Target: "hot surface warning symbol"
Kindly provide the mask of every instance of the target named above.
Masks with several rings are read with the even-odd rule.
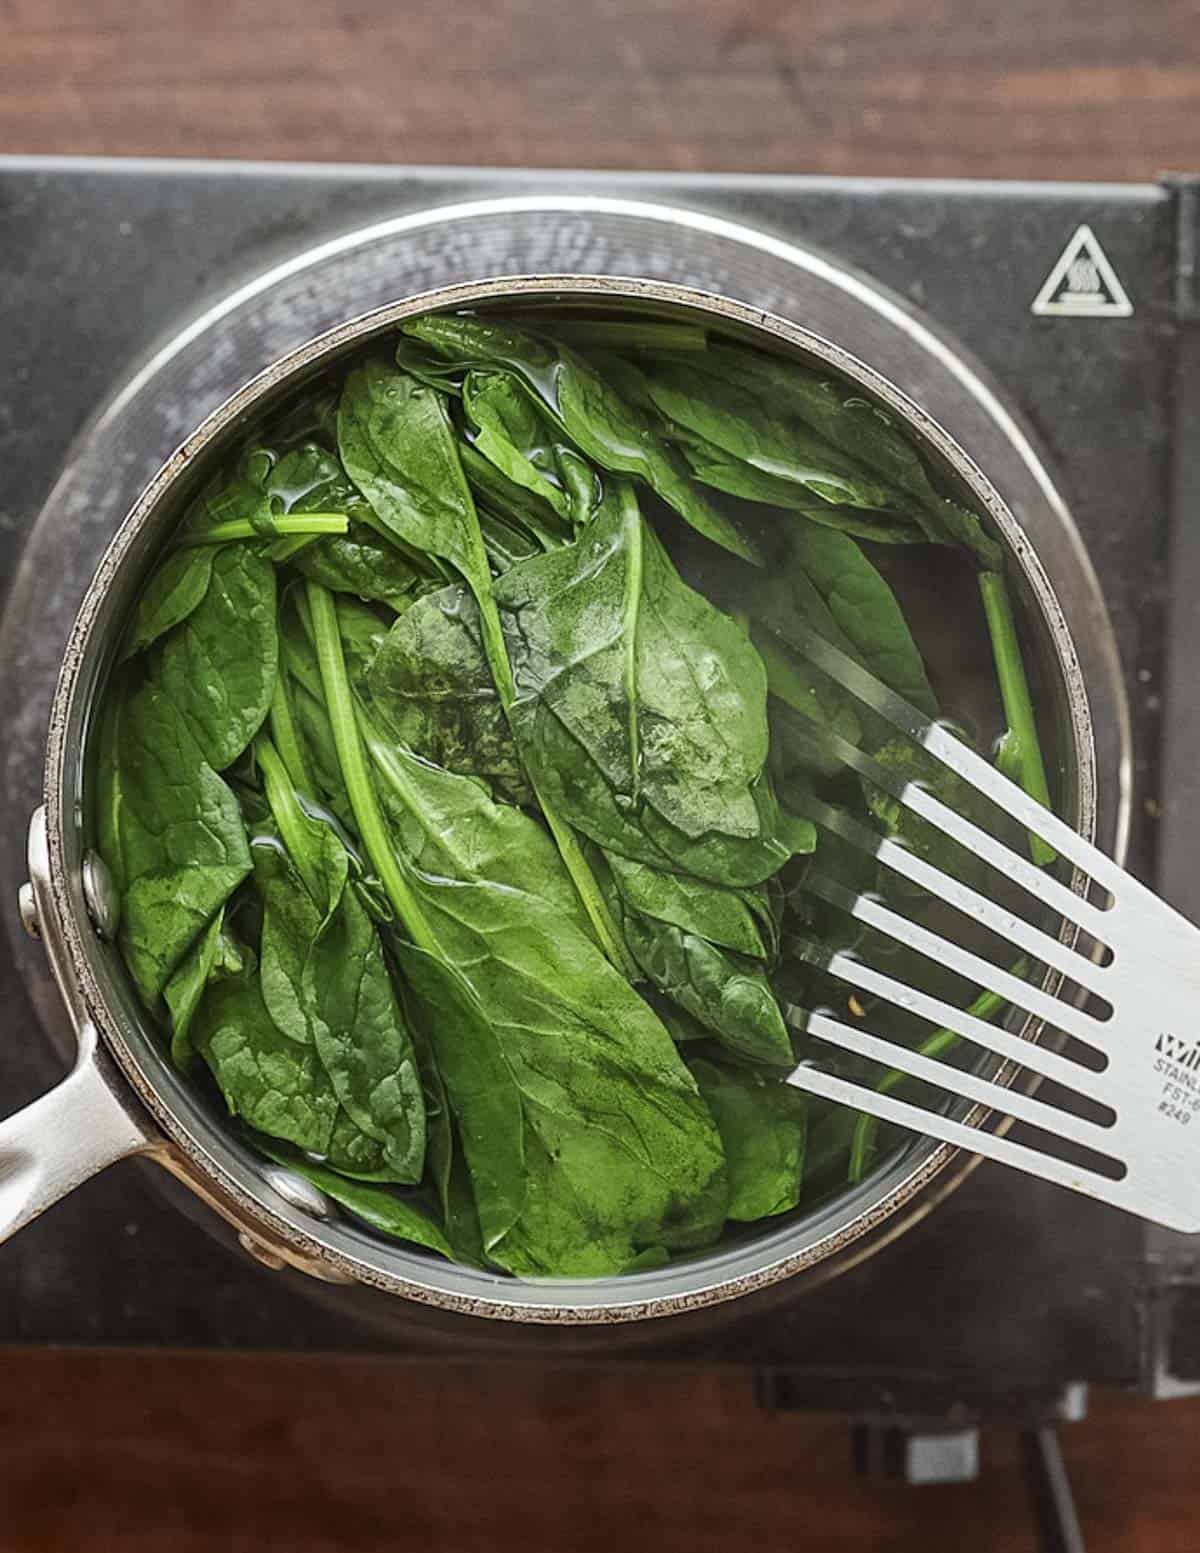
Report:
[[[1090,227],[1082,223],[1072,236],[1032,304],[1032,311],[1039,315],[1100,316],[1130,316],[1133,312],[1132,303]]]

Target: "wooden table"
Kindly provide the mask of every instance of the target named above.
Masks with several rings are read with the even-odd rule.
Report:
[[[0,0],[0,151],[1068,179],[1143,179],[1165,169],[1200,169],[1200,5],[1194,0],[798,0],[472,0],[408,7],[381,0],[154,0]],[[1016,1552],[1035,1549],[1011,1429],[989,1429],[980,1484],[920,1492],[851,1477],[844,1422],[759,1414],[741,1375],[492,1371],[337,1359],[28,1352],[0,1357],[0,1553],[167,1550],[490,1549],[736,1553],[746,1549]],[[1189,1485],[1200,1437],[1200,1406],[1108,1400],[1065,1436],[1092,1553],[1194,1553],[1200,1521]]]
[[[0,149],[42,152],[985,177],[1135,179],[1200,166],[1200,7],[1195,0],[702,0],[454,0],[438,5],[378,0],[0,0]]]

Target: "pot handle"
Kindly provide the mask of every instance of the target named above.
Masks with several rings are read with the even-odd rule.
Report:
[[[0,1123],[0,1244],[73,1189],[110,1164],[136,1153],[161,1152],[162,1141],[101,1045],[72,973],[51,889],[45,811],[40,807],[31,819],[28,842],[29,884],[22,890],[22,914],[27,928],[43,941],[50,967],[75,1029],[78,1051],[72,1072],[57,1087]]]
[[[155,1141],[147,1126],[112,1084],[97,1045],[95,1031],[89,1024],[79,1030],[80,1051],[73,1071],[58,1086],[0,1123],[0,1244],[95,1173],[118,1160],[150,1149]]]

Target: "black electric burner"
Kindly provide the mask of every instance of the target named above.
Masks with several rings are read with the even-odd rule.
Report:
[[[60,502],[33,528],[62,468],[97,434],[89,419],[120,382],[144,382],[162,348],[221,298],[254,292],[257,276],[286,275],[299,323],[262,323],[261,346],[279,355],[317,304],[303,255],[344,247],[350,233],[476,202],[594,197],[689,212],[698,223],[735,223],[775,245],[796,244],[865,279],[984,372],[1039,444],[1080,529],[1111,612],[1132,714],[1134,752],[1130,863],[1187,911],[1200,915],[1200,832],[1188,820],[1200,786],[1200,696],[1195,695],[1200,586],[1200,389],[1197,186],[1185,179],[1144,187],[940,183],[11,159],[0,163],[0,559],[10,587],[0,652],[4,730],[0,888],[12,929],[0,952],[0,1110],[23,1106],[62,1074],[64,1055],[52,1042],[57,1008],[38,955],[15,923],[25,825],[37,800],[49,680],[77,599],[103,541],[152,467],[126,448],[86,509]],[[816,1289],[787,1290],[694,1317],[582,1336],[438,1321],[384,1296],[360,1306],[298,1274],[271,1272],[247,1259],[225,1229],[146,1166],[126,1163],[91,1181],[0,1250],[0,1342],[345,1350],[517,1359],[534,1353],[587,1362],[716,1362],[755,1371],[765,1400],[899,1418],[960,1418],[995,1409],[1043,1416],[1092,1381],[1173,1394],[1200,1383],[1200,1279],[1186,1240],[986,1163],[929,1216],[872,1258]],[[220,385],[221,346],[180,403],[160,407],[159,458],[205,413]],[[574,253],[539,253],[538,269],[594,266],[587,235]],[[720,268],[697,251],[694,284],[723,284]],[[359,311],[388,294],[376,267],[365,284]],[[431,219],[423,241],[445,270],[447,249]],[[399,289],[418,289],[419,274],[397,269]],[[624,273],[618,244],[599,263]],[[495,273],[513,272],[499,248]]]

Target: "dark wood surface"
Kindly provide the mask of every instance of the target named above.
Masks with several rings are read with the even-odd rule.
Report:
[[[292,0],[0,0],[0,151],[948,176],[1131,179],[1200,166],[1200,5],[1193,0],[798,0],[456,0],[440,5]],[[887,1553],[1035,1553],[1015,1431],[995,1426],[984,1437],[984,1476],[976,1486],[918,1490],[851,1476],[844,1420],[765,1416],[755,1410],[745,1376],[408,1367],[357,1360],[9,1352],[0,1358],[0,1553],[112,1553],[405,1548],[737,1553],[748,1548]],[[1195,1553],[1200,1533],[1192,1470],[1200,1443],[1200,1406],[1106,1398],[1064,1437],[1092,1553]]]
[[[11,151],[953,176],[1131,179],[1200,166],[1200,7],[1195,0],[652,0],[451,0],[440,5],[350,0],[0,0],[0,149]]]
[[[5,1553],[309,1553],[434,1549],[455,1553],[743,1553],[1039,1553],[1015,1429],[996,1426],[983,1434],[983,1478],[973,1485],[920,1488],[853,1476],[844,1420],[758,1413],[744,1379],[716,1373],[489,1370],[338,1359],[177,1355],[106,1356],[42,1351],[7,1356],[0,1386],[0,1548]],[[1111,1397],[1097,1400],[1092,1418],[1063,1433],[1090,1553],[1196,1553],[1195,1475],[1200,1403],[1146,1405]]]

